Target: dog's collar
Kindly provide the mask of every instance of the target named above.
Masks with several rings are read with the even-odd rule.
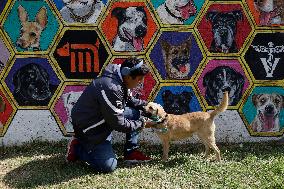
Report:
[[[153,115],[151,118],[152,120],[158,124],[164,123],[168,116],[168,114],[166,114],[164,118],[160,118],[157,116],[154,117]]]
[[[173,17],[181,21],[182,22],[183,22],[185,21],[186,20],[173,14],[169,9],[166,3],[165,4],[165,10]]]
[[[95,10],[95,6],[97,2],[93,4],[91,8],[91,9],[87,15],[83,16],[78,16],[75,14],[74,13],[72,9],[68,8],[71,14],[70,15],[73,20],[75,20],[75,22],[86,23],[88,19],[92,16]]]

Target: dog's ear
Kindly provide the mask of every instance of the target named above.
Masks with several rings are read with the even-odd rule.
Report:
[[[62,96],[62,98],[65,106],[67,104],[69,99],[71,95],[71,94],[69,91],[68,93],[64,93]]]
[[[24,25],[22,24],[28,21],[28,15],[26,11],[23,6],[19,5],[18,8],[18,14],[21,24]]]
[[[45,68],[38,64],[36,64],[32,65],[36,68],[34,69],[38,69],[38,70],[43,77],[46,83],[48,84],[49,82],[49,75]]]
[[[47,11],[45,7],[43,6],[38,12],[36,16],[36,22],[43,28],[45,28],[47,23]]]
[[[166,90],[162,92],[162,98],[164,102],[165,100],[166,99],[173,94],[172,93],[170,90]]]
[[[241,94],[245,81],[244,76],[238,72],[234,73],[236,74],[236,80],[235,78],[237,89],[236,94]]]
[[[190,51],[192,44],[192,37],[191,35],[188,39],[183,42],[183,46],[184,44],[186,46],[186,50],[187,48],[189,52]]]
[[[15,88],[14,91],[14,93],[16,93],[20,92],[21,86],[21,79],[20,77],[22,73],[21,68],[20,68],[14,73],[13,77],[13,81],[12,81]]]
[[[216,16],[219,12],[215,11],[209,11],[206,15],[206,19],[212,22],[214,21],[212,20],[214,20]]]
[[[232,12],[232,13],[234,17],[236,20],[237,21],[243,20],[243,14],[241,10],[235,10],[233,11]]]
[[[259,94],[253,94],[252,97],[252,102],[255,107],[257,104],[257,99],[259,98]]]
[[[204,75],[203,80],[203,86],[206,87],[207,87],[209,83],[212,79],[212,72],[208,72]]]
[[[123,23],[125,20],[126,15],[125,14],[126,9],[121,7],[117,7],[113,9],[111,15],[112,17],[116,17],[118,20],[120,26],[122,22]]]
[[[165,57],[167,57],[168,54],[171,46],[167,41],[163,40],[161,40],[160,43],[162,48],[162,52]]]
[[[2,96],[0,96],[0,112],[4,112],[5,111],[5,107],[6,105],[4,101]]]
[[[193,93],[192,92],[184,91],[183,90],[182,95],[185,97],[187,97],[185,98],[190,100],[193,96]]]

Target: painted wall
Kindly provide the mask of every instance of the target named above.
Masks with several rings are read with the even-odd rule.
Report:
[[[229,109],[216,118],[216,138],[218,142],[231,142],[235,143],[274,140],[281,138],[284,131],[284,14],[284,4],[282,0],[271,1],[271,4],[261,5],[251,0],[216,1],[202,0],[129,0],[125,1],[91,0],[82,2],[78,0],[66,3],[61,0],[1,0],[0,5],[0,133],[0,145],[18,145],[28,141],[39,140],[57,141],[71,136],[73,132],[70,115],[71,110],[84,89],[92,80],[100,75],[108,64],[120,64],[128,56],[137,56],[144,59],[151,69],[143,84],[132,90],[134,95],[143,99],[160,103],[168,113],[180,114],[196,111],[211,111],[222,100],[222,92],[225,88],[230,90]],[[141,136],[141,141],[157,143],[159,138],[150,130],[145,128]],[[114,132],[114,142],[123,142],[124,134]],[[184,142],[198,142],[198,138],[192,137]]]

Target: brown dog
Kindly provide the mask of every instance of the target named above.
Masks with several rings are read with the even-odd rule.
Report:
[[[28,14],[24,8],[20,5],[18,8],[18,13],[21,24],[21,31],[20,36],[17,41],[17,46],[24,49],[32,48],[35,50],[39,50],[40,48],[40,37],[43,30],[46,27],[47,23],[47,11],[45,7],[42,7],[38,12],[36,16],[35,21],[29,21],[29,19]]]
[[[159,137],[162,141],[163,149],[163,160],[168,160],[169,145],[170,140],[176,140],[186,138],[192,136],[193,133],[196,133],[206,148],[205,153],[205,157],[207,157],[209,153],[210,148],[212,148],[216,154],[216,158],[219,162],[221,160],[220,151],[217,146],[215,140],[215,130],[214,117],[218,114],[225,111],[228,105],[228,92],[225,92],[223,99],[221,103],[217,108],[217,109],[211,112],[196,112],[188,113],[181,115],[167,114],[164,110],[162,106],[156,103],[151,102],[145,107],[145,111],[153,116],[158,118],[157,125],[152,126],[152,128],[155,128],[157,133]]]

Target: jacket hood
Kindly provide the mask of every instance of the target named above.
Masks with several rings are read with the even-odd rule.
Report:
[[[121,74],[120,69],[121,65],[115,64],[108,64],[110,65],[106,66],[105,70],[103,71],[102,76],[109,77],[114,79],[118,81],[119,82],[123,83],[122,75]]]

